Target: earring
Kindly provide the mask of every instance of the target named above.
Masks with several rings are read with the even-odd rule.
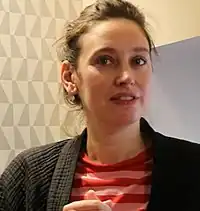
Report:
[[[75,96],[70,96],[69,99],[72,103],[73,102],[75,101]]]

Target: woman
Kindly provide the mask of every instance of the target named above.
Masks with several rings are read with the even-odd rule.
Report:
[[[200,149],[199,145],[185,141],[165,136],[154,131],[143,117],[148,100],[152,71],[151,54],[154,46],[146,27],[145,19],[142,13],[132,4],[122,0],[105,0],[96,2],[84,10],[78,18],[67,25],[65,34],[61,40],[58,55],[62,63],[61,70],[62,83],[65,91],[65,98],[72,103],[82,107],[86,120],[86,128],[81,135],[75,138],[28,150],[17,156],[1,176],[0,185],[0,211],[16,210],[81,211],[95,211],[99,210],[106,211],[140,211],[144,210],[151,211],[179,211],[200,210],[198,199],[200,195]]]

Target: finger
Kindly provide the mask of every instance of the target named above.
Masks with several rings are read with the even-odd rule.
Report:
[[[98,200],[81,200],[83,201],[79,201],[73,202],[69,204],[64,206],[63,211],[68,211],[72,210],[81,211],[101,211],[99,210],[107,211],[111,211],[111,208],[106,204],[105,204]]]
[[[62,211],[78,211],[74,209],[72,209],[65,208],[65,206],[64,206]]]
[[[90,190],[84,194],[86,195],[84,196],[85,200],[100,200],[96,194],[94,190]]]
[[[64,206],[63,211],[77,211],[74,209],[70,209],[70,210],[65,208]]]
[[[113,204],[112,200],[107,200],[103,202],[103,203],[107,205],[111,208],[112,208]]]

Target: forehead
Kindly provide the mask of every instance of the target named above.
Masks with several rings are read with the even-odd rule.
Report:
[[[123,19],[110,19],[112,20],[103,21],[99,22],[92,27],[89,31],[89,32],[85,34],[81,37],[80,42],[81,48],[84,53],[95,50],[97,48],[105,47],[109,47],[121,50],[130,48],[137,47],[149,48],[147,39],[146,38],[143,31],[134,21]]]

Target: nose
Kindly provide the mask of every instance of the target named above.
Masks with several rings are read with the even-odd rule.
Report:
[[[134,85],[135,83],[135,78],[133,74],[133,71],[129,70],[131,69],[127,69],[125,70],[119,72],[121,73],[117,76],[116,80],[116,84],[117,86],[121,86]]]

